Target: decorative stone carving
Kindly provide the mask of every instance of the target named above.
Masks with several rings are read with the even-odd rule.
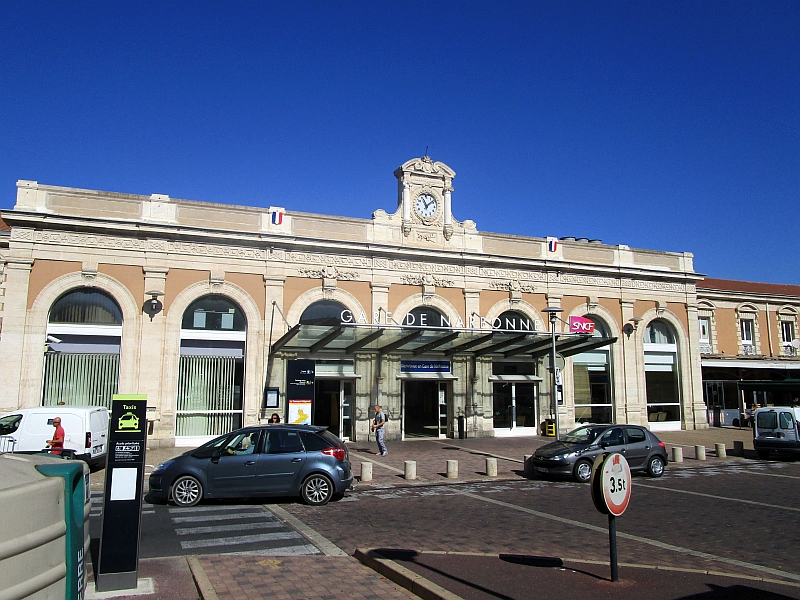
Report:
[[[449,241],[452,237],[454,229],[452,224],[445,224],[443,230],[443,234],[445,238],[445,239]]]
[[[358,273],[354,271],[344,271],[333,265],[328,265],[321,268],[311,269],[305,268],[298,271],[302,276],[310,278],[318,278],[336,281],[337,280],[352,280],[357,278]]]
[[[496,290],[505,290],[513,293],[515,292],[519,293],[523,292],[528,293],[535,293],[535,288],[532,283],[520,281],[518,278],[505,281],[494,281],[490,283],[489,288]]]
[[[455,287],[455,284],[453,280],[441,278],[431,274],[432,273],[426,273],[422,274],[416,274],[412,275],[408,274],[402,276],[401,278],[404,283],[411,285],[418,285],[434,287]]]
[[[212,271],[209,280],[211,288],[214,293],[219,293],[221,290],[225,280],[225,272]]]
[[[82,265],[81,273],[83,280],[83,284],[88,287],[93,287],[97,276],[98,270],[97,264],[85,262]]]

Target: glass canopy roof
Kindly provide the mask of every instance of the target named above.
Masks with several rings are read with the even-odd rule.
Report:
[[[412,356],[436,354],[446,356],[461,355],[506,357],[520,356],[539,357],[551,352],[552,338],[550,332],[508,330],[464,329],[384,325],[344,324],[334,326],[297,324],[272,345],[271,353],[283,349],[296,351],[305,350],[312,354],[324,351],[333,351],[353,354],[358,351],[385,354],[391,353]],[[565,357],[613,344],[617,338],[583,334],[556,333],[556,351]]]

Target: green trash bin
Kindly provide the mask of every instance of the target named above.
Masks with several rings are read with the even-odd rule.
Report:
[[[83,600],[85,591],[86,575],[85,562],[86,558],[85,533],[88,529],[86,522],[88,515],[85,505],[90,502],[89,473],[88,467],[81,461],[64,461],[55,465],[51,463],[36,465],[36,469],[45,476],[56,477],[62,477],[65,483],[64,516],[66,523],[65,545],[66,581],[66,600]]]

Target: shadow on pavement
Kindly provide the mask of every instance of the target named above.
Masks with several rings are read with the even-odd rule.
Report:
[[[741,585],[725,586],[721,586],[713,584],[707,584],[711,589],[708,591],[688,596],[684,596],[675,600],[791,600],[792,597],[776,593]]]

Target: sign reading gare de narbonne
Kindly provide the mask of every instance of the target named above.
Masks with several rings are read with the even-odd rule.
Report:
[[[456,317],[455,324],[448,315],[423,312],[416,314],[409,312],[404,317],[402,325],[407,326],[433,327],[442,328],[498,329],[536,332],[536,321],[517,315],[505,314],[490,320],[485,317],[475,314],[471,315],[466,323],[460,316]],[[400,325],[393,318],[392,313],[383,311],[374,312],[371,324],[363,310],[357,318],[352,311],[346,309],[341,312],[340,319],[342,324],[383,325],[393,324]],[[576,333],[591,334],[595,332],[596,324],[591,318],[570,315],[568,323],[570,333]],[[438,323],[435,321],[438,315]]]

